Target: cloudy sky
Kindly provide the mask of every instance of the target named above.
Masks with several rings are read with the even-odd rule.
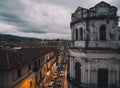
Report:
[[[101,0],[0,0],[0,33],[5,34],[9,34],[28,37],[33,37],[45,39],[58,39],[56,38],[65,39],[69,39],[71,38],[70,33],[70,25],[69,27],[71,17],[71,13],[73,13],[79,5],[80,6],[86,8],[88,8],[93,7],[93,6],[101,1],[103,1]],[[118,0],[103,0],[109,3],[118,7],[119,11],[118,10],[118,15],[120,15],[120,1]]]

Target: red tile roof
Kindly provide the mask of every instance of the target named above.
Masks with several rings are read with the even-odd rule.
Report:
[[[40,47],[42,48],[25,48],[17,50],[0,50],[0,71],[6,70],[10,70],[17,67],[25,64],[35,60],[48,53],[54,51],[55,51],[56,53],[57,49],[45,47]]]

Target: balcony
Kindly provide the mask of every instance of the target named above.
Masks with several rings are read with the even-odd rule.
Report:
[[[89,41],[88,48],[106,48],[115,49],[119,49],[120,47],[120,41]],[[74,47],[77,48],[85,48],[86,41],[74,41]]]
[[[74,25],[79,22],[91,20],[98,20],[111,19],[118,19],[119,17],[115,15],[104,15],[100,14],[102,15],[96,15],[83,17],[81,18],[77,18],[73,21],[70,23],[71,28],[72,26],[73,25]]]

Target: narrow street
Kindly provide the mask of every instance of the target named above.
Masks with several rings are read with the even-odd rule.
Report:
[[[67,65],[64,66],[66,67],[61,66],[58,71],[58,68],[56,72],[58,72],[57,75],[56,79],[55,77],[54,79],[54,73],[55,71],[49,74],[49,76],[47,78],[46,82],[44,86],[44,88],[49,88],[48,86],[49,85],[51,85],[51,86],[50,88],[64,88],[68,88],[67,73]],[[62,81],[62,83],[60,87],[58,84],[59,80],[60,81]],[[63,70],[63,76],[60,76],[60,72],[62,72]],[[52,82],[53,83],[52,86],[51,84]]]
[[[44,88],[80,88],[78,87],[75,85],[74,85],[70,82],[68,82],[67,77],[67,65],[64,66],[66,67],[62,67],[62,65],[58,71],[57,69],[58,75],[57,73],[57,78],[55,78],[54,77],[54,72],[49,74],[49,75],[45,84]],[[63,71],[64,73],[64,75],[62,76],[60,76],[60,72]],[[62,81],[62,83],[60,87],[58,84],[59,80],[60,81]],[[48,87],[48,85],[51,85],[51,87]],[[50,84],[53,83],[52,85]],[[54,78],[54,80],[52,79]]]
[[[64,77],[64,88],[68,88],[68,84],[67,77],[67,67],[66,65],[64,72],[65,72]]]

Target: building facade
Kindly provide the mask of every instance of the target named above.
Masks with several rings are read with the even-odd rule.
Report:
[[[44,85],[47,80],[47,77],[50,75],[47,73],[51,73],[53,70],[53,66],[56,65],[56,61],[58,56],[58,50],[54,48],[42,47],[40,48],[24,48],[18,49],[4,50],[0,50],[0,88],[44,88]]]
[[[117,10],[118,10],[115,6],[111,6],[111,5],[103,1],[88,9],[80,7],[78,7],[76,11],[72,14],[71,19],[72,20],[70,24],[71,30],[72,41],[71,48],[69,52],[69,74],[70,80],[76,80],[76,84],[77,83],[84,87],[99,88],[115,88],[120,87],[120,30],[118,26],[118,22],[119,18],[117,15]]]

